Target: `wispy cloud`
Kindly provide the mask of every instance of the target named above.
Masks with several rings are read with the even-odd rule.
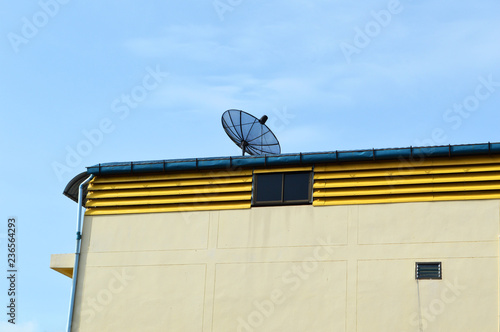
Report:
[[[186,55],[195,59],[201,55],[208,56],[213,53],[219,44],[217,38],[221,37],[223,30],[220,28],[207,25],[187,25],[185,26],[170,26],[164,29],[162,33],[155,37],[132,38],[128,40],[124,43],[124,47],[129,51],[139,56],[148,57],[158,57],[176,55]]]
[[[321,2],[278,2],[270,4],[257,2],[238,7],[224,23],[210,24],[169,25],[155,36],[147,35],[125,41],[125,48],[133,55],[146,58],[155,57],[164,62],[172,74],[169,84],[152,95],[147,105],[171,113],[216,115],[229,108],[239,108],[256,113],[285,106],[298,113],[307,112],[317,121],[343,124],[342,129],[353,135],[359,127],[387,117],[400,121],[413,121],[423,116],[431,117],[442,112],[442,108],[468,88],[468,83],[479,75],[492,72],[500,53],[500,47],[492,35],[499,25],[493,15],[464,15],[468,11],[475,11],[468,5],[460,5],[460,14],[449,14],[449,3],[436,4],[401,1],[402,9],[359,56],[354,57],[352,63],[347,64],[338,46],[342,41],[352,39],[356,27],[363,27],[367,20],[373,20],[373,13],[387,9],[388,1],[358,5]],[[328,138],[331,133],[316,128],[307,134],[322,140],[315,133],[321,132]],[[279,19],[287,15],[295,17],[294,21]],[[393,136],[399,136],[398,126],[393,127]],[[247,15],[247,11],[257,11],[259,16]]]

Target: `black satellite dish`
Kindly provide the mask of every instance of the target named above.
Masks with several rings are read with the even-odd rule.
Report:
[[[268,118],[265,114],[262,118],[258,119],[252,115],[241,110],[231,109],[223,113],[222,118],[222,124],[225,131],[232,141],[238,145],[242,150],[242,156],[246,153],[253,155],[280,154],[281,150],[279,142],[273,133],[265,124]]]

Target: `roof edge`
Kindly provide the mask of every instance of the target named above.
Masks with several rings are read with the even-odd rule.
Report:
[[[129,174],[176,171],[223,169],[243,167],[261,167],[339,162],[366,161],[423,158],[448,157],[500,154],[500,143],[489,143],[454,145],[435,146],[396,148],[323,152],[303,153],[257,156],[219,157],[164,160],[114,163],[105,163],[87,167],[87,174],[101,175],[118,174]]]

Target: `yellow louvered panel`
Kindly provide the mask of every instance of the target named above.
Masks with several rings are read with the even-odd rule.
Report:
[[[89,191],[87,197],[89,199],[119,198],[134,197],[142,197],[182,195],[203,194],[221,193],[240,192],[251,192],[252,188],[252,183],[248,184],[236,184],[196,187],[166,188],[149,188],[125,190],[107,190]]]
[[[498,165],[459,165],[461,166],[439,167],[432,167],[410,168],[405,169],[397,168],[391,168],[371,170],[357,170],[333,172],[317,173],[316,179],[340,179],[344,178],[377,177],[383,176],[385,177],[396,176],[419,175],[435,174],[468,173],[481,172],[496,171],[500,170]]]
[[[457,193],[441,193],[413,195],[398,195],[376,196],[342,197],[344,198],[326,199],[314,199],[313,206],[338,205],[365,204],[396,203],[411,202],[441,201],[462,200],[496,199],[500,199],[500,191],[492,191],[488,192],[479,192]]]
[[[366,162],[348,162],[340,164],[323,164],[315,166],[315,172],[322,172],[350,170],[363,170],[387,168],[405,169],[409,169],[423,167],[434,167],[445,166],[466,165],[495,164],[500,164],[500,156],[483,156],[479,157],[464,157],[442,158],[420,158],[416,157],[414,162],[404,159],[397,161],[388,161],[380,162],[382,161]]]
[[[165,212],[178,211],[192,211],[234,209],[250,208],[252,191],[252,170],[246,171],[192,172],[133,176],[102,177],[98,176],[89,183],[86,206],[87,208],[86,215]]]
[[[200,203],[220,202],[229,201],[247,201],[251,200],[251,193],[233,193],[229,194],[222,194],[200,195],[169,196],[165,197],[147,197],[119,199],[110,199],[88,200],[87,203],[87,207],[121,206],[142,205],[178,204],[187,203],[199,204]]]
[[[315,166],[313,201],[313,206],[332,205],[362,204],[451,200],[488,199],[500,199],[500,157],[457,158],[449,158],[431,159],[412,164],[402,161],[351,163]]]
[[[404,161],[365,162],[322,165],[314,167],[313,206],[402,202],[484,199],[500,199],[500,157],[484,157],[479,157],[430,159],[412,163]],[[283,172],[290,171],[312,171],[312,166],[300,167],[249,170],[200,172],[179,172],[163,174],[115,176],[98,176],[89,184],[86,207],[88,215],[140,213],[237,209],[247,209],[251,207],[253,173]]]
[[[424,193],[447,192],[460,192],[475,191],[500,190],[500,182],[469,183],[465,185],[461,183],[428,185],[412,185],[390,186],[369,187],[357,188],[327,189],[314,190],[314,197],[338,197],[355,196],[378,195],[401,194],[411,194],[415,193],[419,194]]]
[[[116,207],[112,207],[90,208],[86,210],[86,215],[104,215],[123,214],[146,213],[171,212],[198,211],[224,210],[233,209],[248,209],[252,206],[250,202],[221,202],[223,203],[197,204],[184,204],[162,205],[138,206]]]
[[[134,182],[122,183],[113,183],[97,184],[93,183],[89,185],[88,190],[106,190],[125,189],[148,188],[173,187],[188,186],[206,186],[235,183],[242,183],[246,182],[251,183],[252,181],[252,177],[229,177],[227,178],[187,179],[183,180],[161,181]]]
[[[314,189],[329,188],[362,187],[367,186],[381,186],[385,185],[390,186],[398,185],[419,184],[442,183],[467,182],[486,181],[495,181],[500,180],[500,172],[491,172],[487,173],[469,173],[465,176],[461,174],[430,175],[395,177],[381,177],[361,178],[357,178],[319,181],[314,183]]]
[[[93,182],[94,184],[103,183],[110,183],[133,182],[143,182],[154,181],[171,180],[201,178],[224,178],[238,176],[252,176],[252,170],[231,170],[229,171],[216,171],[194,172],[171,173],[165,174],[159,174],[137,175],[129,176],[131,175],[121,176],[100,176],[95,178]]]

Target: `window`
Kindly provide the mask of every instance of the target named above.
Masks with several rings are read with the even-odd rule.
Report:
[[[416,265],[415,278],[418,279],[442,279],[441,262],[417,262]]]
[[[310,203],[311,197],[311,172],[282,172],[278,173],[273,173],[255,174],[255,184],[253,198],[254,205],[272,205],[295,204],[305,204]]]

